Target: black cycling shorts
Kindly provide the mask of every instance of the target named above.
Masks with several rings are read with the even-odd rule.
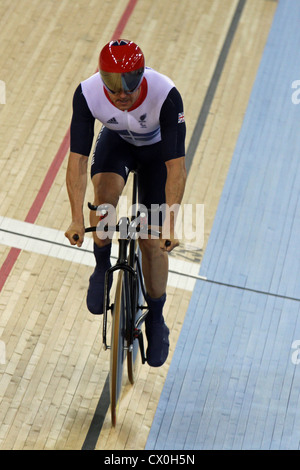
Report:
[[[130,171],[135,170],[138,175],[138,184],[139,202],[144,205],[147,209],[151,209],[151,205],[160,205],[165,203],[165,186],[167,173],[165,163],[162,157],[162,146],[161,142],[146,146],[135,146],[125,141],[115,132],[103,126],[98,136],[92,158],[91,171],[91,177],[98,173],[107,172],[112,172],[118,174],[123,177],[125,184]]]

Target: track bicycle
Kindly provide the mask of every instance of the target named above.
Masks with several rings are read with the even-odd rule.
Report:
[[[113,227],[103,224],[104,232],[117,231],[120,235],[118,240],[119,246],[117,263],[106,271],[105,275],[103,315],[103,345],[105,350],[110,349],[110,374],[109,378],[111,414],[112,425],[116,426],[118,408],[121,394],[124,363],[127,358],[127,371],[129,380],[132,385],[135,381],[137,368],[137,358],[140,350],[142,364],[146,363],[142,326],[149,310],[147,304],[141,264],[141,254],[138,243],[138,234],[143,232],[153,236],[159,237],[160,233],[149,228],[144,216],[138,212],[137,207],[138,196],[137,173],[133,171],[132,208],[131,220],[127,217],[121,217],[117,225]],[[109,286],[114,273],[118,273],[114,302],[110,304]],[[112,315],[111,336],[111,344],[108,344],[107,336],[108,314],[110,310]],[[105,222],[105,208],[88,203],[90,210],[97,210],[102,209],[100,218]],[[86,232],[96,231],[98,227],[87,227]]]

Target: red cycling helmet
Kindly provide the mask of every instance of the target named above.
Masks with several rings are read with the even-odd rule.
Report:
[[[99,58],[99,70],[104,85],[110,93],[116,93],[124,90],[127,93],[132,93],[137,90],[141,83],[143,77],[145,65],[145,61],[143,53],[139,46],[133,42],[128,40],[121,39],[111,41],[102,48]]]

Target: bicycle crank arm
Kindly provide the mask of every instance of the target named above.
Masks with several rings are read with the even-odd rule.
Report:
[[[141,330],[137,329],[135,329],[134,336],[138,339],[139,343],[139,347],[141,354],[142,365],[146,363],[146,359],[144,347],[143,334]]]

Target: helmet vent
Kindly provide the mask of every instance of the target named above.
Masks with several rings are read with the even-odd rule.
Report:
[[[111,45],[114,46],[123,46],[128,44],[128,41],[122,40],[118,40],[114,41]]]

